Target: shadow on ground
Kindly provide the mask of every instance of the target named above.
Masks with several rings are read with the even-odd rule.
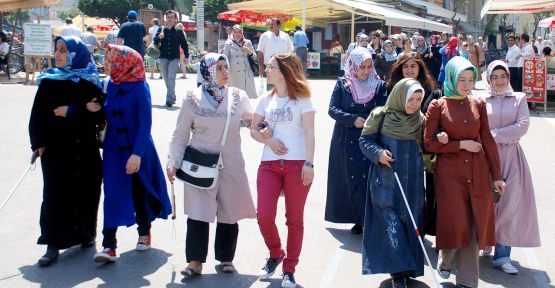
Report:
[[[235,273],[225,273],[220,270],[219,266],[215,266],[217,273],[197,275],[199,276],[186,277],[181,275],[180,271],[175,271],[172,275],[172,281],[165,288],[175,288],[190,287],[201,288],[224,287],[231,287],[244,288],[251,287],[253,283],[258,280],[258,276],[242,274],[238,271]],[[281,280],[277,279],[270,279],[271,284],[267,287],[281,287]],[[274,280],[275,280],[278,286],[274,285]]]
[[[362,234],[356,235],[351,233],[350,229],[325,228],[330,234],[343,245],[339,248],[349,251],[361,254],[362,252]]]
[[[175,111],[180,110],[180,107],[178,106],[174,106],[176,105],[169,107],[165,105],[160,105],[156,104],[151,106],[153,107],[151,108],[160,109],[171,111]]]
[[[80,284],[94,279],[98,277],[105,283],[98,285],[98,287],[140,287],[149,286],[150,282],[143,277],[154,273],[168,261],[169,254],[161,250],[152,248],[148,251],[137,251],[133,250],[120,254],[117,262],[100,265],[93,261],[93,257],[96,252],[94,248],[82,249],[78,246],[66,250],[62,253],[57,261],[49,267],[41,268],[36,264],[20,267],[19,269],[24,279],[34,283],[39,283],[41,288],[57,288],[74,287]]]

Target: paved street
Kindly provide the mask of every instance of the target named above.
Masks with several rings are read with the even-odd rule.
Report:
[[[280,287],[281,280],[277,272],[270,281],[260,282],[256,276],[268,255],[255,219],[241,221],[238,246],[235,261],[238,273],[231,275],[221,273],[216,267],[213,250],[215,227],[211,226],[210,252],[201,277],[184,281],[179,271],[185,267],[184,247],[186,218],[183,213],[182,184],[175,185],[178,207],[177,220],[158,220],[153,223],[153,250],[138,253],[134,249],[137,238],[136,227],[120,228],[118,232],[118,262],[107,265],[98,265],[92,260],[96,249],[101,249],[102,207],[99,212],[97,247],[83,250],[78,246],[64,251],[57,263],[47,268],[38,268],[36,262],[46,248],[35,244],[40,231],[38,223],[42,189],[41,169],[37,166],[35,170],[31,171],[0,215],[0,287],[142,287],[146,286],[175,288],[180,287],[213,288]],[[296,275],[299,287],[318,288],[390,287],[389,275],[361,276],[361,237],[350,234],[350,225],[335,225],[324,221],[328,154],[333,122],[326,112],[335,80],[310,80],[316,110],[316,138],[315,179],[306,205],[304,245]],[[534,111],[529,132],[521,141],[533,174],[539,215],[542,247],[533,249],[514,248],[512,259],[521,273],[516,276],[505,275],[501,271],[491,268],[489,256],[481,259],[480,287],[555,287],[550,277],[555,277],[555,228],[552,221],[555,217],[555,209],[551,208],[555,201],[555,178],[552,173],[555,169],[555,113],[538,115]],[[31,154],[27,129],[29,115],[36,87],[17,84],[0,84],[0,164],[0,202],[5,198],[25,168]],[[153,97],[153,121],[152,134],[161,159],[165,162],[169,141],[180,109],[163,107],[165,91],[163,80],[149,80]],[[252,140],[246,128],[242,133],[244,155],[252,195],[256,199],[256,170],[262,153],[262,145]],[[430,271],[426,266],[426,275],[409,283],[409,287],[434,287]],[[186,89],[195,86],[192,74],[188,80],[177,79],[178,105]],[[278,222],[283,240],[286,235],[283,198],[279,199]],[[438,258],[433,248],[434,237],[426,237],[426,243],[433,265]],[[454,275],[450,279],[454,284]]]

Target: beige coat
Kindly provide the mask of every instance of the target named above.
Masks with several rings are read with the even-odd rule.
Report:
[[[230,67],[229,68],[229,74],[230,78],[229,80],[230,86],[245,90],[249,98],[257,98],[257,94],[254,79],[254,74],[249,65],[248,57],[256,57],[256,53],[250,40],[245,39],[243,45],[253,51],[253,56],[248,56],[247,53],[243,52],[240,47],[231,40],[227,40],[225,44],[224,53],[228,59]]]
[[[209,222],[214,222],[217,217],[217,222],[231,224],[246,218],[255,218],[256,214],[245,170],[245,163],[241,152],[240,123],[244,114],[253,110],[249,99],[244,91],[230,86],[225,93],[224,99],[216,110],[201,93],[199,88],[193,91],[188,91],[182,106],[170,146],[170,160],[176,168],[180,168],[186,146],[190,145],[201,152],[218,152],[225,125],[227,112],[227,101],[232,99],[232,115],[227,138],[222,156],[224,167],[220,172],[216,187],[209,190],[195,188],[186,184],[184,186],[184,209],[189,218],[200,221]]]

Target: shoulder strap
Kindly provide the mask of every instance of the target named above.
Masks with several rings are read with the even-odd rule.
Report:
[[[381,132],[382,128],[386,113],[384,113],[380,120],[377,132],[378,134],[378,136]]]
[[[226,122],[220,148],[220,153],[222,152],[225,145],[226,140],[230,123],[232,111],[232,103],[234,100],[234,96],[232,95],[233,93],[229,93],[229,90],[226,96],[228,96],[227,103],[227,115]],[[228,89],[232,89],[234,88],[229,87]]]

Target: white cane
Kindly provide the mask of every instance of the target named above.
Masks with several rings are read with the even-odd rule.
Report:
[[[394,170],[394,174],[398,184],[405,203],[408,211],[418,239],[423,252],[431,271],[436,287],[441,288],[440,282],[439,280],[436,272],[431,264],[430,260],[428,256],[419,231],[414,219],[413,215],[406,197],[405,194],[404,190],[399,179],[398,175]]]
[[[32,168],[36,160],[39,156],[38,152],[36,150],[32,155],[31,161],[30,162],[28,166],[23,173],[13,188],[4,201],[0,205],[0,213],[4,207],[9,200],[13,195],[24,178],[27,174]]]

